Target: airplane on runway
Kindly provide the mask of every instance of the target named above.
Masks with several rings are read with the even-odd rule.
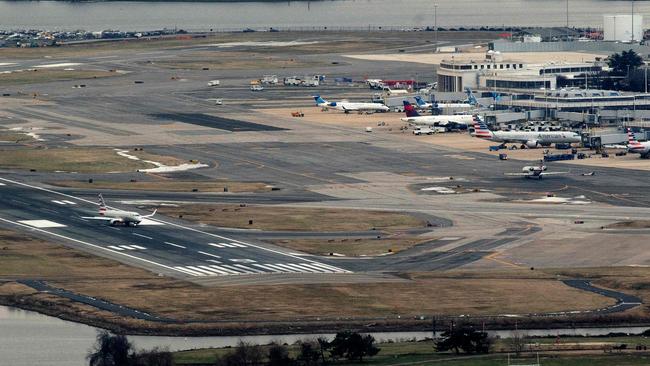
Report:
[[[544,131],[540,132],[530,131],[492,131],[478,118],[474,123],[474,131],[473,136],[479,138],[502,143],[503,146],[507,143],[520,143],[526,147],[533,148],[540,146],[549,146],[554,143],[577,143],[581,141],[580,135],[574,132],[564,131]]]
[[[412,104],[405,100],[403,101],[406,118],[401,118],[402,121],[419,126],[438,126],[457,125],[466,127],[474,122],[474,116],[470,115],[420,115]]]
[[[543,176],[554,175],[566,174],[569,172],[547,172],[547,166],[544,165],[542,160],[538,166],[524,166],[521,173],[505,173],[505,175],[510,176],[522,176],[526,178],[533,178],[542,179]]]
[[[125,226],[130,226],[131,224],[135,227],[141,223],[143,219],[150,218],[156,214],[157,210],[155,210],[151,215],[140,215],[139,213],[112,209],[108,209],[101,193],[98,196],[100,205],[99,210],[99,216],[91,217],[82,217],[83,219],[87,219],[108,221],[110,226],[115,226],[122,223]]]
[[[642,159],[650,158],[650,141],[641,142],[637,141],[630,129],[628,128],[627,132],[628,136],[628,152],[633,153],[638,153]]]
[[[314,99],[316,102],[317,106],[324,108],[334,108],[343,111],[347,113],[354,111],[361,112],[386,112],[390,110],[386,105],[379,103],[351,102],[346,101],[334,102],[329,102],[318,95],[314,95]]]

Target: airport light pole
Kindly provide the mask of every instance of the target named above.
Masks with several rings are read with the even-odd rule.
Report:
[[[434,3],[434,23],[435,41],[435,46],[437,51],[438,45],[438,36],[437,17],[437,10],[438,4],[436,3]]]
[[[630,34],[630,42],[631,40],[633,44],[634,42],[634,0],[632,0],[632,32]]]
[[[566,33],[567,31],[566,37],[566,41],[570,40],[569,39],[569,0],[567,0],[566,3]]]

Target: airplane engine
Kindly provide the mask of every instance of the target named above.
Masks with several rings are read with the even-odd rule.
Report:
[[[530,140],[532,141],[528,141],[525,143],[526,147],[531,148],[536,148],[539,144],[537,140]]]

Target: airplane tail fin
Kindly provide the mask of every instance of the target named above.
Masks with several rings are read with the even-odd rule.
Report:
[[[424,107],[426,104],[426,103],[419,95],[414,97],[418,106],[420,107]]]
[[[318,104],[327,103],[327,101],[323,99],[320,95],[315,95],[313,96],[316,103],[318,106]]]
[[[466,88],[466,92],[468,99],[469,104],[473,106],[481,106],[481,105],[475,97],[471,88]]]
[[[417,117],[421,115],[416,111],[416,110],[414,106],[410,104],[411,103],[406,100],[403,101],[404,107],[404,109],[407,117]]]
[[[99,211],[100,215],[103,215],[107,209],[105,202],[101,193],[99,194],[98,195],[98,200],[100,207],[99,206]]]
[[[493,137],[492,133],[487,126],[480,118],[479,116],[474,116],[474,136],[480,138],[488,139]]]
[[[628,141],[628,148],[633,149],[637,148],[641,148],[643,147],[641,143],[638,141],[636,139],[630,128],[627,129]]]

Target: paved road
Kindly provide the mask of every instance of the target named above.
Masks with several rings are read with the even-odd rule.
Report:
[[[611,290],[599,288],[600,287],[593,286],[589,280],[573,279],[571,280],[562,280],[566,285],[585,291],[592,292],[604,296],[612,298],[616,300],[616,304],[602,309],[591,310],[590,313],[607,314],[621,312],[640,306],[643,303],[641,299],[635,296]]]

